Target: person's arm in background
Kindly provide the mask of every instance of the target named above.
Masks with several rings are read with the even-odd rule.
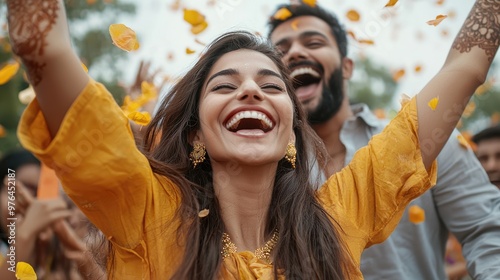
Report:
[[[478,86],[484,82],[491,64],[500,44],[500,0],[477,0],[456,38],[449,53],[444,65],[438,73],[423,89],[417,96],[418,126],[418,134],[421,147],[422,159],[426,168],[430,167],[432,162],[436,158],[452,132],[470,98]],[[428,104],[433,98],[439,98],[437,107],[433,109]]]
[[[467,266],[470,276],[475,279],[500,279],[500,222],[500,191],[490,183],[486,174],[471,149],[467,149],[459,144],[457,137],[459,133],[455,132],[450,139],[438,157],[439,171],[439,182],[432,190],[435,203],[440,217],[449,231],[453,233],[462,245],[462,252],[467,262]]]
[[[29,1],[25,0],[7,0],[9,33],[13,52],[20,57],[27,72],[31,83],[35,91],[38,102],[45,118],[50,132],[53,138],[57,134],[60,125],[67,111],[85,86],[89,79],[82,67],[79,59],[71,45],[64,5],[62,0]]]
[[[18,226],[17,230],[16,243],[11,245],[15,246],[16,261],[30,262],[31,259],[36,256],[35,251],[35,244],[39,234],[56,221],[60,221],[72,214],[62,198],[41,201],[37,200],[31,201],[25,201],[29,199],[29,193],[25,190],[20,182],[16,180],[17,196],[17,201],[18,205],[16,211],[23,205],[20,202],[24,200],[27,204],[24,210],[24,215],[18,216]],[[0,267],[0,279],[5,280],[15,280],[17,279],[14,272],[8,270],[11,264],[4,262]]]

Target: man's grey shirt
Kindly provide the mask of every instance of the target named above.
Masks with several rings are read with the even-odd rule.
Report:
[[[454,131],[438,158],[438,180],[435,186],[420,197],[412,201],[410,205],[418,205],[425,210],[425,222],[418,224],[411,223],[408,218],[408,208],[393,234],[384,243],[375,245],[365,250],[362,256],[361,268],[365,279],[409,279],[413,280],[446,279],[444,254],[449,232],[453,233],[463,246],[463,254],[467,261],[468,271],[474,279],[500,279],[500,191],[490,183],[485,172],[472,151],[460,145],[457,138],[460,132]],[[354,116],[345,122],[341,131],[340,139],[346,148],[345,164],[349,163],[357,150],[367,145],[372,136],[381,132],[388,122],[377,119],[370,111],[366,105],[360,104],[353,106]]]

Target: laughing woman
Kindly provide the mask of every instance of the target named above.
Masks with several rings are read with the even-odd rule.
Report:
[[[108,261],[108,276],[113,279],[363,279],[359,269],[360,256],[364,248],[385,239],[394,228],[408,203],[434,184],[436,167],[433,162],[455,126],[470,96],[484,80],[499,44],[500,0],[478,0],[460,32],[442,69],[419,94],[406,105],[388,127],[359,152],[348,166],[333,176],[316,193],[309,183],[311,151],[321,156],[320,142],[306,125],[306,120],[290,84],[288,73],[274,49],[266,42],[246,32],[227,33],[215,40],[196,64],[173,89],[148,127],[143,152],[136,148],[128,121],[105,88],[87,76],[70,45],[65,13],[62,1],[7,0],[9,28],[13,49],[22,59],[37,95],[24,114],[18,130],[22,143],[48,165],[55,169],[68,194],[96,226],[107,236],[112,248]],[[439,105],[433,110],[426,104],[439,95]],[[480,22],[484,27],[478,30],[474,22]]]

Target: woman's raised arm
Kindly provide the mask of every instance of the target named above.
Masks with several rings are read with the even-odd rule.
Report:
[[[454,129],[466,105],[478,86],[484,82],[491,64],[500,44],[500,0],[477,0],[456,38],[453,44],[443,67],[438,73],[424,88],[417,96],[418,126],[418,133],[420,141],[422,158],[425,166],[429,168],[432,162],[436,158]]]
[[[89,79],[71,45],[64,5],[62,0],[45,0],[41,1],[25,0],[7,0],[9,29],[10,39],[14,53],[20,57],[28,73],[29,79],[35,90],[37,99],[47,123],[51,136],[55,136],[68,109],[85,86]]]

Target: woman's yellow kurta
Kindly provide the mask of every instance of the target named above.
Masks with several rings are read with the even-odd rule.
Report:
[[[113,245],[114,255],[113,272],[109,274],[114,279],[168,279],[176,270],[184,252],[182,242],[177,239],[176,230],[180,222],[174,215],[181,201],[178,189],[169,179],[153,173],[147,159],[137,149],[130,129],[128,120],[104,87],[94,81],[90,81],[67,113],[55,138],[51,138],[42,113],[36,100],[32,102],[24,113],[18,132],[23,145],[49,166],[56,170],[66,192],[88,217],[107,237]],[[384,240],[395,228],[408,203],[434,185],[436,178],[436,165],[427,172],[422,162],[417,135],[417,121],[416,102],[413,98],[384,131],[372,139],[368,146],[358,151],[350,164],[341,171],[329,178],[318,192],[320,202],[341,228],[340,233],[353,259],[353,264],[349,272],[349,279],[362,279],[359,267],[360,257],[364,248]],[[238,252],[225,259],[220,275],[225,279],[271,279],[272,266],[259,260],[249,252]]]

